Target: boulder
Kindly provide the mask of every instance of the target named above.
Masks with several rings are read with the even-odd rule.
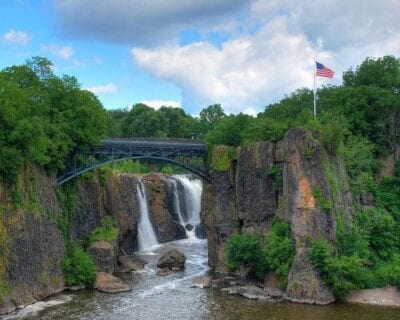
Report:
[[[232,295],[240,295],[246,298],[256,300],[269,300],[273,301],[273,299],[262,289],[258,287],[253,285],[248,285],[250,286],[239,286],[224,288],[220,291],[225,292]]]
[[[207,288],[211,287],[212,283],[212,277],[208,276],[201,276],[203,277],[198,277],[193,279],[191,286],[192,287],[203,288]]]
[[[102,272],[98,272],[96,276],[96,279],[94,284],[94,288],[100,291],[107,293],[114,293],[130,291],[131,289],[130,287],[122,282],[122,280],[110,274],[109,274]]]
[[[172,272],[172,270],[168,268],[164,268],[160,269],[157,273],[157,275],[161,276],[165,276],[171,274]]]
[[[184,254],[179,251],[175,249],[173,249],[164,253],[159,259],[157,263],[157,267],[160,268],[167,268],[171,270],[176,271],[184,268],[186,257]]]
[[[206,232],[205,228],[203,224],[200,224],[195,227],[195,234],[196,238],[201,239],[206,239]]]
[[[128,272],[144,270],[143,269],[146,262],[139,258],[135,256],[131,256],[126,255],[118,257],[119,268],[118,272]]]
[[[189,231],[193,230],[194,226],[191,224],[189,223],[185,225],[185,229],[188,231]]]
[[[96,265],[98,270],[107,273],[114,273],[115,269],[116,261],[116,257],[114,247],[111,243],[104,241],[97,241],[90,246],[89,251]]]

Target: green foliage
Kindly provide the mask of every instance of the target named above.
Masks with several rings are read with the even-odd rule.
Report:
[[[106,129],[106,115],[100,102],[91,92],[81,89],[76,79],[68,76],[57,77],[52,72],[52,65],[50,61],[44,58],[34,57],[25,65],[8,67],[0,72],[0,120],[1,124],[0,133],[0,174],[6,182],[13,184],[23,163],[34,163],[46,168],[49,174],[53,174],[64,168],[66,160],[73,151],[99,142]]]
[[[247,234],[238,234],[230,236],[227,243],[227,253],[228,269],[231,271],[238,270],[242,266],[250,269],[249,274],[256,277],[261,278],[264,274],[265,268],[263,259],[264,253],[261,244],[261,238],[259,235]]]
[[[76,244],[67,244],[67,250],[66,255],[62,262],[62,269],[65,279],[66,285],[69,286],[81,285],[90,286],[94,283],[96,276],[96,267],[91,257],[83,248]]]
[[[282,288],[286,288],[288,275],[291,266],[295,255],[295,248],[291,236],[291,229],[289,223],[275,217],[272,224],[272,230],[267,234],[266,239],[267,244],[265,252],[265,258],[266,264],[270,270],[274,271],[280,281],[279,286]]]
[[[167,175],[171,175],[174,174],[174,168],[172,166],[166,165],[168,166],[163,166],[161,170],[161,172]]]
[[[280,282],[279,284],[282,288],[286,288],[288,274],[294,258],[295,252],[295,248],[291,236],[291,231],[290,226],[287,222],[275,217],[272,224],[272,229],[266,236],[267,245],[264,249],[261,244],[261,235],[241,234],[231,236],[228,240],[227,247],[228,270],[233,271],[239,269],[241,266],[250,268],[250,275],[257,278],[262,279],[268,270],[274,271],[278,277]]]
[[[382,207],[391,212],[395,220],[397,225],[398,230],[400,227],[400,162],[395,163],[395,171],[393,177],[384,177],[381,182],[374,190],[377,205]]]
[[[215,146],[212,151],[211,164],[211,168],[216,171],[220,171],[220,172],[228,170],[231,166],[232,154],[232,152],[229,147],[225,146]]]
[[[368,269],[364,266],[365,261],[356,255],[337,257],[334,256],[334,250],[332,244],[325,240],[320,240],[312,242],[311,259],[314,266],[320,270],[322,279],[326,285],[332,288],[335,297],[342,299],[352,290],[365,287],[365,284],[371,281],[371,274]]]
[[[62,213],[57,219],[57,225],[63,236],[65,241],[68,241],[70,238],[70,232],[72,220],[75,213],[77,196],[76,189],[76,185],[69,183],[67,183],[56,189],[56,193],[58,201],[61,205]]]
[[[323,209],[325,213],[330,213],[332,209],[332,201],[324,196],[322,190],[318,187],[314,187],[313,190],[313,195],[317,201],[318,205]]]
[[[388,284],[396,285],[400,289],[400,254],[396,252],[388,263],[382,263],[378,265],[375,272],[376,286],[384,286]]]
[[[113,242],[117,240],[118,236],[118,229],[116,226],[114,219],[110,216],[107,216],[101,219],[101,221],[100,226],[93,230],[90,236],[90,242],[92,243],[98,241],[102,241]]]
[[[360,211],[356,216],[356,224],[363,231],[365,236],[368,240],[370,251],[371,251],[370,258],[374,263],[381,260],[386,261],[390,260],[399,247],[399,243],[400,237],[393,218],[392,215],[385,210],[380,208],[369,209],[371,210]]]
[[[148,173],[151,171],[149,167],[144,164],[143,164],[138,160],[127,160],[125,161],[116,163],[112,165],[113,170],[114,170],[127,173]]]

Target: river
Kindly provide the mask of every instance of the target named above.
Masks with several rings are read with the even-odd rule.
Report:
[[[216,288],[208,289],[190,288],[192,278],[209,272],[207,265],[207,245],[205,240],[180,240],[157,246],[151,254],[142,254],[142,258],[148,261],[144,272],[127,274],[123,275],[123,279],[132,286],[133,290],[127,293],[113,294],[107,294],[96,291],[86,290],[74,293],[62,293],[48,300],[28,307],[12,315],[4,318],[8,320],[15,319],[69,320],[76,319],[123,320],[127,319],[154,320],[255,320],[259,319],[282,320],[302,319],[323,320],[345,320],[350,319],[373,320],[389,320],[400,319],[400,309],[346,304],[340,303],[323,306],[304,305],[291,303],[273,303],[261,302],[223,294]],[[184,271],[165,276],[156,275],[156,260],[161,253],[174,247],[187,255],[186,267]]]

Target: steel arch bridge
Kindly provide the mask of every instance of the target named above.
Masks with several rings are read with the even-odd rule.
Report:
[[[207,181],[211,180],[205,165],[206,163],[207,151],[206,144],[202,141],[186,139],[170,139],[122,138],[116,139],[108,139],[104,140],[98,145],[89,147],[86,151],[76,152],[72,157],[74,160],[69,163],[69,170],[58,177],[57,178],[57,184],[60,185],[86,172],[107,164],[130,159],[140,159],[153,160],[171,163],[186,169]],[[78,155],[88,160],[85,164],[77,166],[75,160]],[[203,159],[204,167],[194,165],[192,159]]]

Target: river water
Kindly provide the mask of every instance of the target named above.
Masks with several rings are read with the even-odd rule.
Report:
[[[127,319],[154,320],[254,320],[260,319],[281,320],[303,319],[322,320],[345,320],[350,319],[373,320],[389,320],[400,319],[400,309],[344,304],[334,304],[326,306],[317,306],[288,303],[274,303],[261,302],[223,294],[216,288],[208,289],[190,288],[192,278],[209,272],[207,265],[207,245],[205,240],[180,240],[161,245],[154,249],[152,253],[143,254],[142,258],[148,261],[144,272],[121,275],[125,281],[131,285],[133,290],[129,292],[117,294],[107,294],[96,291],[86,290],[74,293],[63,293],[49,300],[29,307],[4,319],[18,319],[69,320],[76,319],[123,320]],[[184,252],[187,257],[186,266],[184,271],[165,276],[157,276],[155,263],[160,254],[171,248],[175,248]]]

